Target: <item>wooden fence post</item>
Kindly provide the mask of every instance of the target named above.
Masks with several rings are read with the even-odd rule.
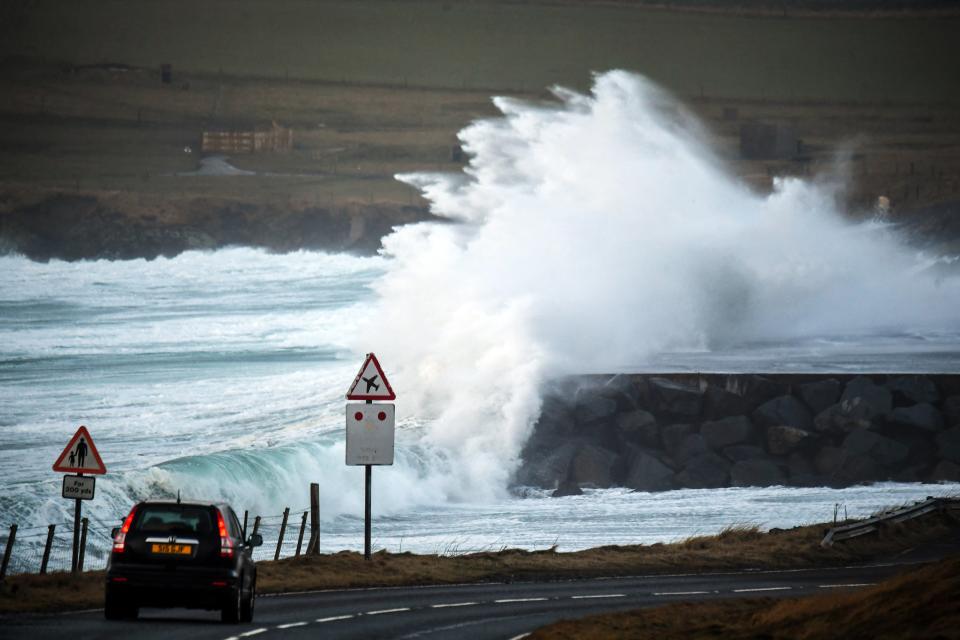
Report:
[[[301,550],[305,531],[308,512],[304,510],[302,517],[296,550],[295,555],[297,557],[301,554]]]
[[[89,522],[88,518],[82,518],[81,523],[81,534],[79,552],[78,558],[77,571],[82,573],[84,564],[85,550]]]
[[[254,520],[253,530],[252,531],[252,535],[256,535],[258,532],[261,519],[261,517],[260,516],[256,516]]]
[[[47,571],[48,563],[54,537],[56,525],[52,524],[48,526],[48,533],[46,541],[39,574],[44,575]]]
[[[319,554],[319,483],[310,483],[310,490],[311,533],[307,548],[306,555],[315,555]]]
[[[290,509],[289,507],[286,507],[284,511],[280,530],[277,543],[274,560],[279,560],[281,550],[289,515]]]
[[[19,525],[14,524],[10,526],[10,531],[5,550],[2,562],[0,566],[0,580],[4,579],[6,574],[13,546],[15,542],[16,534]]]

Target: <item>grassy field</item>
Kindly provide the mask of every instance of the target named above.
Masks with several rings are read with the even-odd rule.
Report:
[[[642,72],[672,90],[705,119],[720,151],[749,185],[768,190],[773,175],[830,173],[839,151],[851,152],[849,205],[868,210],[879,194],[890,197],[898,209],[910,209],[960,197],[960,39],[955,38],[960,17],[922,14],[910,17],[791,17],[658,11],[628,2],[448,2],[363,0],[354,2],[237,0],[127,2],[100,0],[80,3],[10,0],[0,11],[0,216],[61,193],[88,195],[123,215],[180,222],[198,208],[232,202],[297,211],[310,207],[424,206],[416,192],[392,179],[397,172],[424,170],[458,171],[462,163],[451,160],[457,131],[476,118],[495,114],[489,96],[500,93],[541,100],[550,83],[587,88],[591,71],[620,67]],[[234,165],[259,172],[256,176],[176,176],[197,169],[199,138],[207,128],[243,129],[272,121],[294,129],[292,153],[236,156]],[[749,119],[791,124],[805,142],[806,162],[744,162],[738,156],[738,126]],[[173,64],[173,83],[160,83],[159,64]]]
[[[409,553],[376,552],[369,563],[355,551],[258,563],[258,592],[273,593],[323,589],[545,579],[563,579],[655,573],[716,571],[721,570],[802,568],[838,565],[889,557],[900,552],[954,535],[960,530],[954,517],[945,515],[886,527],[880,534],[843,542],[826,549],[819,546],[826,524],[763,533],[752,527],[734,527],[714,536],[701,536],[670,544],[605,547],[563,554],[551,549],[536,551],[509,550],[463,555],[416,555]],[[0,613],[91,608],[102,606],[104,572],[91,572],[75,577],[61,573],[43,576],[17,575],[0,584]]]

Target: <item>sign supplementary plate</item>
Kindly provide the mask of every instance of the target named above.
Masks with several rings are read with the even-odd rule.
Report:
[[[107,471],[90,435],[85,426],[80,426],[53,466],[54,471],[69,473],[96,474],[105,474]]]
[[[82,476],[67,475],[63,477],[62,498],[88,500],[94,498],[95,492],[95,483],[96,479],[93,475],[88,477]]]
[[[396,397],[374,353],[368,353],[364,363],[348,391],[346,398],[350,400],[394,400]]]
[[[352,403],[346,405],[346,465],[392,465],[394,461],[395,405],[384,403]]]

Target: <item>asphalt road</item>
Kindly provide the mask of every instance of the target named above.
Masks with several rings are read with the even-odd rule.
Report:
[[[828,569],[644,576],[547,582],[527,582],[324,591],[259,597],[253,624],[223,625],[216,611],[142,609],[138,621],[104,621],[102,610],[39,616],[18,615],[0,618],[0,639],[28,638],[32,640],[73,638],[114,640],[119,637],[225,640],[247,638],[310,638],[320,635],[332,639],[411,638],[468,640],[494,638],[504,640],[516,638],[550,622],[604,612],[664,604],[672,602],[751,596],[798,596],[844,590],[869,585],[913,566],[908,564],[888,563]]]

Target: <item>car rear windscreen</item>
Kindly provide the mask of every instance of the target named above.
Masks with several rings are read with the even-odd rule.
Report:
[[[192,534],[201,535],[210,534],[214,529],[213,518],[209,507],[185,505],[144,505],[138,510],[133,529],[145,533],[180,534]]]

